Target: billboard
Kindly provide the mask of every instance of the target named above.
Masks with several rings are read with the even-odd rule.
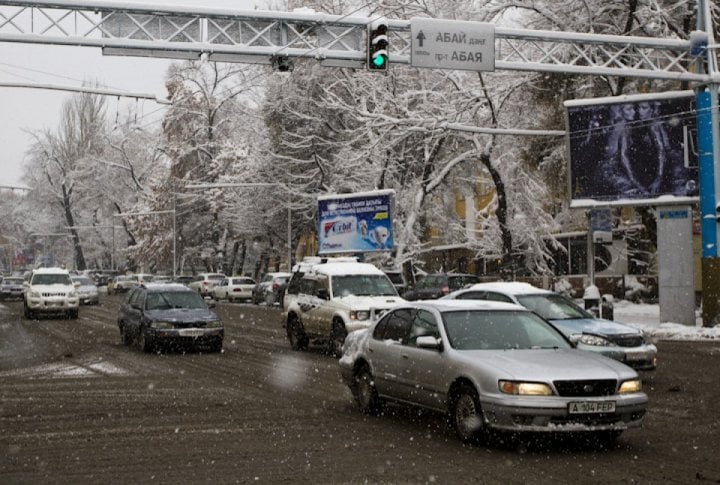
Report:
[[[321,254],[389,251],[393,249],[392,208],[394,193],[393,189],[370,192],[349,194],[338,194],[318,197],[318,253]]]
[[[693,91],[672,92],[591,99],[565,102],[569,169],[570,207],[576,207],[678,204],[698,201],[699,183],[698,159],[696,147],[695,99]]]

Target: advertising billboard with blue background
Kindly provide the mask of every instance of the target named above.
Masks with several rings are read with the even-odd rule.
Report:
[[[393,249],[392,209],[394,190],[380,190],[378,191],[350,194],[338,194],[318,197],[318,254],[389,251]]]

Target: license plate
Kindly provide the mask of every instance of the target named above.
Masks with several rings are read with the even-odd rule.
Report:
[[[196,337],[203,336],[205,332],[203,330],[199,329],[183,329],[179,330],[179,336]]]
[[[570,402],[568,405],[568,410],[569,414],[586,414],[607,413],[611,413],[615,412],[615,401],[589,401],[587,402]]]

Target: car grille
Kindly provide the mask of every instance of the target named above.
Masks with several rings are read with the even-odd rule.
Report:
[[[567,397],[582,397],[607,396],[615,394],[617,386],[617,381],[613,379],[605,380],[591,380],[569,381],[554,381],[554,384],[560,396]]]
[[[639,335],[631,335],[629,336],[610,336],[607,338],[617,345],[621,347],[640,347],[643,343],[643,337]]]
[[[63,292],[44,292],[40,294],[43,296],[41,297],[65,297],[67,293]]]
[[[207,323],[208,322],[202,321],[197,321],[195,322],[175,322],[173,323],[174,327],[178,329],[189,328],[202,328],[206,327]]]

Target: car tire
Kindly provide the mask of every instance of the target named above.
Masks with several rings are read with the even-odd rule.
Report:
[[[343,322],[337,320],[333,322],[328,344],[328,352],[329,354],[338,358],[342,356],[342,347],[347,336],[347,331]]]
[[[127,332],[127,329],[123,323],[119,323],[120,336],[121,344],[127,346],[128,346],[132,343],[132,339],[131,335]]]
[[[485,424],[477,392],[472,386],[465,384],[454,391],[450,401],[449,411],[451,424],[457,435],[460,440],[465,443],[472,443],[478,441],[485,431]]]
[[[217,339],[212,342],[209,346],[209,352],[214,353],[218,353],[222,352],[223,344],[223,339]]]
[[[154,349],[154,344],[150,338],[148,338],[144,329],[145,328],[140,328],[137,339],[138,345],[141,351],[148,353],[152,352]]]
[[[23,310],[23,314],[25,319],[33,319],[34,316],[32,311],[29,308],[25,302],[24,301]]]
[[[308,345],[308,339],[301,322],[294,315],[288,320],[287,329],[287,335],[292,350],[300,351],[301,350],[306,350]]]
[[[382,408],[382,402],[379,397],[374,384],[374,379],[367,365],[363,365],[355,376],[354,394],[360,410],[363,414],[374,415],[378,414]]]

